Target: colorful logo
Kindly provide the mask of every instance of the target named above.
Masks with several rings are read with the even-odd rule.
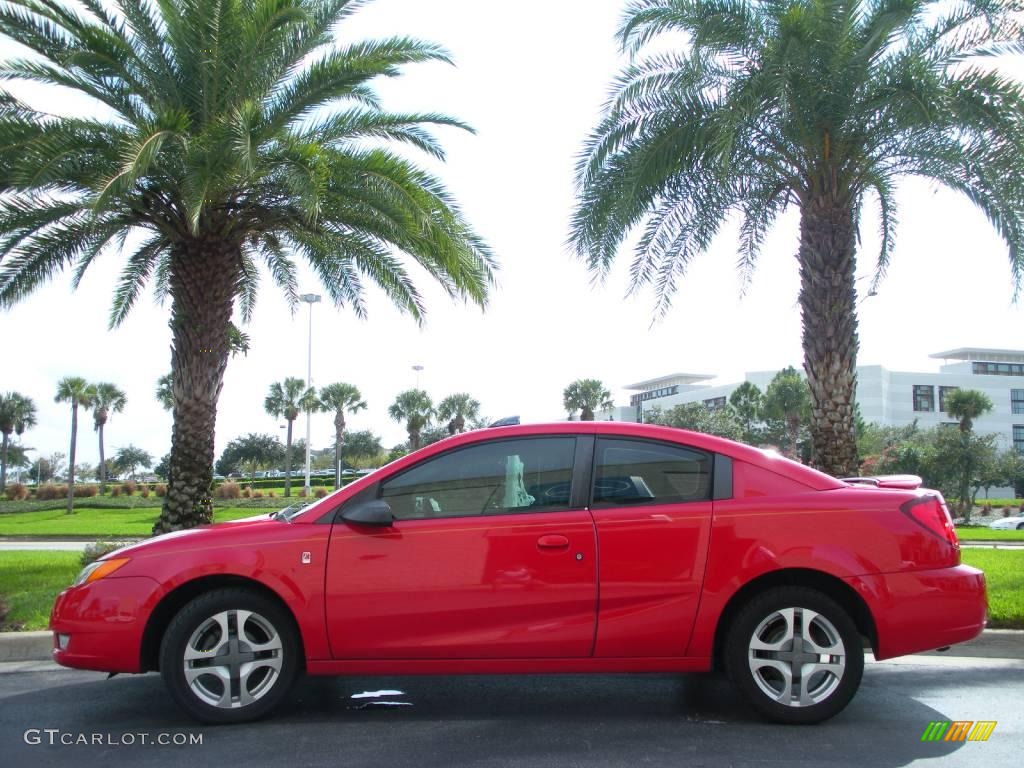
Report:
[[[957,741],[987,741],[997,725],[997,721],[933,721],[928,724],[921,737],[921,741],[944,741],[948,742]]]

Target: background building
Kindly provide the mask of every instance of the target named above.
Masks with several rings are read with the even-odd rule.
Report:
[[[949,393],[959,388],[977,390],[989,395],[994,406],[991,412],[975,420],[974,429],[980,433],[997,434],[1000,450],[1013,446],[1024,453],[1024,350],[1008,350],[977,348],[959,348],[929,355],[943,362],[935,372],[915,372],[891,370],[879,365],[858,366],[857,400],[864,421],[891,426],[908,425],[916,419],[923,429],[956,421],[945,413],[945,401]],[[702,402],[712,408],[724,407],[730,394],[743,382],[709,384],[715,377],[709,374],[675,373],[625,386],[633,393],[629,404],[598,412],[595,418],[627,421],[644,421],[644,414],[652,408],[668,409],[678,404]],[[777,371],[747,372],[744,378],[764,392]]]

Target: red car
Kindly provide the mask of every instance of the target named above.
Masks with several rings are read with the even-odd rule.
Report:
[[[865,645],[880,659],[948,646],[978,636],[987,617],[984,574],[960,563],[959,546],[943,497],[903,479],[847,483],[773,454],[713,436],[647,425],[584,422],[493,428],[456,436],[409,455],[304,508],[160,536],[110,554],[90,566],[56,599],[51,618],[55,661],[70,667],[128,673],[159,670],[178,705],[204,723],[240,722],[264,715],[279,703],[300,671],[316,675],[519,673],[699,672],[724,667],[745,699],[770,720],[807,724],[832,717],[848,704],[861,681]]]

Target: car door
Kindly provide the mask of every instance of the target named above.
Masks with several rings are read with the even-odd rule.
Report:
[[[591,655],[596,617],[597,566],[594,524],[585,504],[571,505],[577,439],[571,436],[541,436],[479,442],[440,454],[382,480],[376,495],[390,505],[396,521],[388,528],[374,528],[339,520],[333,524],[326,573],[326,617],[332,653],[338,659],[403,658],[567,658]],[[585,498],[584,476],[578,476],[575,498]]]
[[[685,654],[699,603],[712,521],[712,482],[713,454],[673,443],[621,437],[599,437],[595,447],[591,508],[597,530],[600,554],[600,597],[595,657],[677,657]]]

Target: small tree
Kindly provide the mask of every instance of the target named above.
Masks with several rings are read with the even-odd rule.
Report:
[[[345,440],[345,452],[350,462],[378,457],[383,453],[383,449],[380,437],[368,430],[347,432]]]
[[[114,464],[118,469],[120,473],[128,473],[133,481],[136,479],[136,472],[139,467],[147,469],[152,466],[154,460],[152,456],[144,450],[132,445],[118,449],[114,458]]]
[[[731,409],[725,408],[712,409],[701,403],[683,403],[663,412],[660,408],[652,408],[644,419],[649,423],[687,429],[723,437],[734,440],[741,440],[744,428]]]
[[[272,464],[281,461],[285,454],[284,446],[273,435],[250,433],[244,437],[236,438],[227,445],[218,464],[218,469],[242,466],[248,468],[250,477],[250,488],[254,480],[255,472]],[[230,470],[222,474],[229,474]]]
[[[66,513],[73,514],[74,476],[78,423],[78,410],[80,406],[87,408],[92,405],[95,394],[94,388],[83,377],[66,377],[59,380],[55,402],[66,402],[70,404],[71,410],[71,432],[69,457],[68,462],[71,469],[68,474],[67,504]]]
[[[736,419],[741,427],[741,441],[751,444],[758,444],[762,438],[763,431],[761,427],[764,415],[764,396],[760,389],[754,383],[744,381],[729,395],[729,405]]]
[[[784,452],[798,460],[801,456],[800,443],[806,443],[810,421],[811,401],[810,392],[805,379],[791,366],[778,372],[769,385],[764,396],[764,412],[770,438],[785,445]]]
[[[563,392],[563,404],[570,417],[580,410],[580,421],[594,421],[594,410],[612,407],[611,393],[599,379],[578,379],[567,386]]]
[[[269,393],[265,399],[264,406],[267,413],[276,418],[284,418],[287,423],[287,437],[285,451],[285,480],[284,497],[290,497],[292,464],[292,443],[293,423],[305,406],[311,406],[309,410],[316,410],[317,404],[315,390],[307,387],[303,379],[290,377],[281,382],[271,384]]]
[[[472,420],[478,418],[480,411],[480,402],[467,393],[458,393],[449,396],[442,400],[437,409],[438,419],[447,422],[447,431],[450,436],[465,431],[467,420]]]
[[[94,428],[98,435],[99,457],[98,471],[101,494],[106,492],[107,473],[106,472],[107,464],[105,456],[104,435],[105,426],[111,414],[123,412],[126,404],[126,394],[114,384],[106,382],[101,382],[94,385],[95,399],[93,407]]]
[[[342,457],[343,448],[345,444],[346,412],[354,413],[367,407],[358,388],[351,384],[339,382],[321,388],[319,396],[321,410],[334,413],[335,439],[334,453],[335,489],[341,487]]]
[[[434,414],[433,404],[429,396],[425,391],[418,389],[412,389],[400,393],[389,408],[389,414],[394,421],[404,423],[409,437],[409,450],[414,451],[420,449],[422,431],[429,425]]]
[[[20,437],[26,429],[36,425],[36,406],[30,398],[15,392],[9,392],[0,396],[0,433],[2,433],[2,448],[0,448],[0,493],[4,492],[9,461],[10,438],[12,433]]]

